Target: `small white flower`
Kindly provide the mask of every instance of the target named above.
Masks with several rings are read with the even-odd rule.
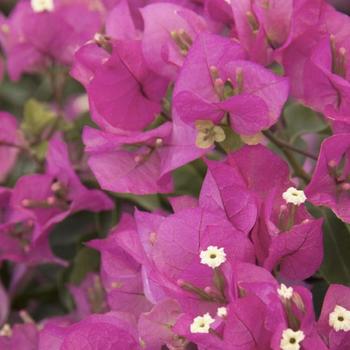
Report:
[[[202,316],[198,316],[194,318],[190,328],[191,333],[209,333],[210,327],[210,326],[215,320],[211,317],[209,313],[207,313]]]
[[[280,297],[286,299],[291,299],[293,295],[293,289],[292,287],[288,287],[284,284],[283,283],[279,286],[281,287],[277,289],[277,291]]]
[[[294,204],[294,205],[298,206],[306,201],[306,197],[304,191],[300,190],[295,189],[297,188],[291,187],[290,186],[282,195],[283,199],[288,203]]]
[[[280,344],[281,350],[299,350],[300,348],[300,343],[304,340],[305,336],[303,331],[299,330],[300,331],[293,331],[293,330],[289,328],[285,330],[284,330],[282,334],[282,338]]]
[[[216,246],[208,246],[208,248],[200,252],[201,263],[207,265],[212,268],[214,268],[218,267],[226,261],[226,255],[224,251],[224,248],[219,248]]]
[[[53,0],[31,0],[31,6],[34,12],[36,12],[53,11],[54,9],[54,4]]]
[[[350,311],[343,307],[342,306],[336,305],[334,309],[334,311],[329,314],[329,324],[336,332],[340,331],[344,331],[346,332],[350,331]]]
[[[217,316],[221,317],[222,318],[226,317],[227,315],[227,308],[225,307],[219,307],[217,310]]]

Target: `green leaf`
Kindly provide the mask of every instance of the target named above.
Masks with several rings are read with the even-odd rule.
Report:
[[[309,279],[307,282],[312,284],[312,288],[311,293],[312,291],[314,309],[317,317],[318,318],[321,312],[322,307],[325,295],[329,285],[326,280],[321,279],[318,278],[314,279]]]
[[[87,273],[98,270],[99,266],[99,253],[95,250],[85,247],[80,249],[74,259],[72,271],[69,279],[71,283],[78,284],[83,280]]]
[[[31,159],[22,155],[21,155],[17,158],[17,163],[16,161],[15,165],[5,183],[6,187],[14,187],[18,179],[22,176],[28,174],[34,173],[38,171],[38,165]]]
[[[92,213],[83,211],[74,214],[68,217],[56,225],[55,226],[50,234],[49,239],[51,247],[55,255],[66,260],[71,260],[82,246],[82,242],[92,239],[97,237],[95,218]]]
[[[46,129],[51,126],[55,123],[57,119],[57,115],[45,104],[38,101],[34,99],[29,99],[26,103],[24,107],[24,118],[21,125],[22,130],[29,140],[37,140]]]
[[[290,141],[293,142],[299,137],[304,134],[309,133],[318,133],[324,130],[328,127],[324,121],[319,114],[308,108],[300,104],[289,104],[284,110],[284,117],[287,125],[286,130],[288,134]]]
[[[48,147],[48,141],[43,141],[39,143],[32,146],[31,147],[32,151],[38,160],[42,161],[45,159]]]
[[[226,137],[224,141],[219,143],[220,146],[227,154],[232,152],[242,147],[244,144],[239,135],[234,132],[229,126],[220,126],[224,129],[225,135]]]
[[[269,69],[270,69],[276,74],[282,76],[285,74],[284,69],[282,65],[277,63],[278,62],[276,62],[272,63],[269,67]]]
[[[321,273],[327,282],[332,283],[338,283],[350,285],[350,234],[349,227],[340,220],[328,209],[322,209],[323,215],[325,219],[324,226],[324,260],[321,269]]]
[[[203,180],[205,175],[205,171],[206,167],[203,161],[199,160],[190,163],[184,166],[177,169],[173,172],[173,177],[175,185],[175,193],[179,195],[191,195],[197,197],[199,194]]]
[[[135,206],[135,205],[145,210],[150,211],[154,211],[160,209],[162,209],[163,203],[162,197],[158,194],[154,195],[136,195],[129,193],[109,193],[113,196],[121,200],[119,204],[122,205],[127,203],[132,205]]]
[[[120,214],[119,209],[116,205],[116,208],[112,211],[107,211],[95,213],[93,214],[94,218],[96,233],[97,237],[100,238],[106,237],[111,229],[113,227],[118,223]]]
[[[96,127],[96,125],[91,119],[89,113],[85,113],[76,119],[75,119],[73,123],[66,123],[64,126],[64,130],[68,139],[72,141],[81,141],[81,137],[83,129],[86,126]]]

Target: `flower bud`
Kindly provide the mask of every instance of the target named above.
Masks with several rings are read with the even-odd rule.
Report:
[[[247,11],[246,14],[247,20],[253,32],[257,32],[259,29],[259,24],[255,16],[251,11]]]
[[[342,183],[340,186],[343,191],[349,191],[350,189],[350,183],[344,182],[346,183]]]
[[[55,205],[57,200],[56,201],[56,197],[52,196],[48,197],[46,201],[47,201],[47,205],[48,204],[51,206]]]
[[[111,41],[111,38],[108,36],[100,33],[96,33],[94,36],[94,40],[97,45],[102,48],[109,53],[111,53],[113,49]]]
[[[6,323],[0,330],[0,336],[2,336],[11,337],[12,335],[12,330],[10,325]]]

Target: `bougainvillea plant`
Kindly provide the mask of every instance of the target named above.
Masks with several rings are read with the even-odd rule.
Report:
[[[350,22],[348,1],[297,0],[1,0],[0,9],[0,350],[350,350]]]

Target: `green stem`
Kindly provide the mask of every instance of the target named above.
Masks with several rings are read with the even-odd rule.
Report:
[[[305,155],[305,152],[311,159],[317,159],[317,157],[311,155],[307,152],[299,149],[282,140],[281,140],[276,137],[269,131],[263,131],[263,134],[274,144],[279,147],[287,159],[294,172],[296,176],[304,180],[305,183],[309,183],[312,177],[306,172],[293,155],[292,151]]]
[[[266,129],[263,133],[269,140],[277,146],[284,149],[288,149],[296,153],[298,153],[307,157],[314,160],[317,160],[318,158],[317,156],[307,151],[298,148],[292,145],[287,142],[276,137],[271,131],[267,130]]]
[[[61,115],[64,103],[64,89],[66,82],[67,75],[65,71],[63,71],[63,68],[58,65],[53,61],[51,69],[49,70],[49,74],[51,85],[52,93],[55,101]]]
[[[282,149],[282,151],[287,159],[289,163],[293,169],[295,176],[296,176],[304,180],[305,183],[309,183],[311,179],[311,176],[307,173],[305,171],[290,151],[286,149]]]
[[[25,146],[5,141],[0,141],[0,146],[7,147],[16,148],[20,151],[27,154],[29,157],[39,165],[40,165],[40,161],[36,156],[31,150],[31,149]]]
[[[5,141],[0,141],[0,146],[16,148],[22,151],[28,152],[28,149],[25,147],[24,146],[9,142]]]

